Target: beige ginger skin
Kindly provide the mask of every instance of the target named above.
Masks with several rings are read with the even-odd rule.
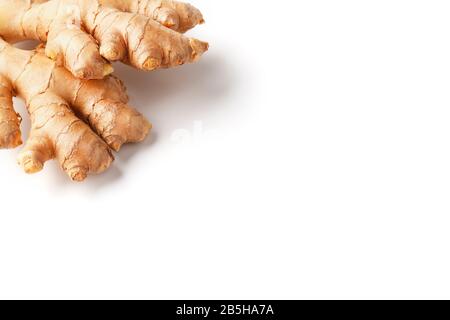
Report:
[[[144,71],[172,67],[195,61],[208,49],[208,44],[195,39],[186,37],[183,33],[204,21],[200,11],[188,4],[170,0],[0,0],[0,148],[13,148],[22,144],[20,128],[21,117],[13,110],[13,96],[18,96],[24,100],[31,119],[31,132],[17,160],[26,173],[40,172],[47,160],[57,159],[65,172],[75,181],[83,181],[89,174],[101,173],[109,167],[113,160],[111,150],[118,151],[124,143],[142,141],[149,133],[151,125],[139,112],[127,105],[128,99],[123,83],[112,75],[111,61],[122,61]],[[21,50],[14,47],[9,43],[33,39],[46,44],[33,51]]]
[[[195,27],[196,25],[205,23],[203,17],[200,11],[191,5],[189,4],[171,0],[100,0],[100,4],[107,6],[126,12],[143,14],[153,19],[163,25],[178,32],[183,33]]]
[[[142,141],[147,135],[151,127],[150,123],[134,109],[127,105],[128,99],[123,84],[116,77],[108,76],[100,80],[85,80],[76,78],[68,71],[44,55],[42,49],[31,51],[17,49],[0,39],[0,148],[13,148],[21,144],[20,118],[13,109],[12,96],[17,94],[24,100],[31,118],[31,129],[28,140],[18,158],[19,165],[28,173],[34,173],[40,171],[47,160],[56,158],[65,172],[75,181],[82,181],[91,173],[100,173],[109,167],[113,159],[110,149],[118,151],[124,143]]]
[[[205,21],[199,11],[189,4],[168,0],[5,0],[0,0],[0,36],[10,43],[27,39],[38,40],[46,44],[45,52],[47,56],[63,65],[77,77],[87,79],[100,79],[114,71],[110,62],[121,61],[143,70],[149,70],[172,67],[196,61],[208,48],[208,44],[199,40],[187,37],[182,33]]]

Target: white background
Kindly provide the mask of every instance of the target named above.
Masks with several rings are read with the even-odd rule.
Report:
[[[450,298],[450,32],[450,1],[377,0],[309,1],[220,1],[192,0],[204,13],[208,23],[189,34],[211,42],[211,50],[198,64],[146,74],[118,65],[117,72],[126,82],[132,101],[154,124],[153,137],[141,144],[122,149],[112,169],[81,184],[71,183],[54,162],[48,164],[42,173],[27,177],[14,162],[19,150],[0,151],[0,298],[144,298],[148,299],[283,298]]]

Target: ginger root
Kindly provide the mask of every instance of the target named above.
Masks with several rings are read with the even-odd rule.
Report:
[[[195,61],[208,49],[208,44],[199,40],[186,37],[183,33],[204,22],[202,14],[191,5],[173,0],[0,0],[0,148],[14,148],[22,143],[20,128],[21,117],[13,109],[13,96],[19,96],[24,100],[31,119],[31,131],[24,147],[17,160],[26,173],[35,173],[42,169],[46,161],[56,158],[65,172],[75,181],[83,181],[90,173],[99,173],[107,169],[114,159],[111,150],[118,151],[124,143],[142,141],[149,133],[151,125],[139,112],[127,105],[128,99],[124,85],[114,76],[111,62],[121,61],[142,70],[152,70],[172,67]],[[21,40],[38,40],[44,44],[34,50],[21,50],[10,45]]]
[[[28,174],[40,171],[47,160],[56,158],[65,172],[75,181],[83,181],[89,173],[99,173],[108,168],[114,159],[110,149],[118,151],[124,143],[141,141],[146,137],[151,127],[150,123],[138,112],[127,104],[128,98],[123,83],[112,75],[100,80],[85,80],[76,78],[67,70],[45,56],[43,47],[32,51],[18,49],[0,39],[0,148],[12,148],[21,144],[20,117],[14,112],[12,100],[13,95],[18,95],[24,100],[31,118],[31,129],[28,140],[18,159],[20,165]]]
[[[10,43],[23,40],[36,40],[46,43],[45,54],[72,72],[76,77],[86,79],[101,79],[114,71],[110,62],[121,61],[139,69],[148,70],[172,67],[196,61],[208,48],[208,44],[199,40],[186,37],[182,33],[204,22],[201,12],[190,5],[170,0],[6,0],[0,0],[0,36]]]

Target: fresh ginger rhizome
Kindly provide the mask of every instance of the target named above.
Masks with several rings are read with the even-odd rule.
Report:
[[[162,68],[169,68],[197,61],[208,48],[208,43],[184,36],[184,32],[204,22],[202,13],[189,4],[168,0],[0,0],[0,113],[0,148],[14,148],[22,143],[20,128],[21,117],[14,111],[12,98],[15,94],[25,101],[32,125],[29,138],[20,154],[18,161],[27,174],[42,170],[45,161],[56,158],[65,172],[75,181],[82,181],[91,173],[100,173],[107,169],[114,159],[111,151],[118,151],[124,143],[143,141],[152,126],[138,111],[129,106],[125,86],[113,74],[112,62],[120,61],[142,70],[150,71]],[[10,44],[21,40],[38,40],[43,44],[40,48],[30,51],[16,49]]]

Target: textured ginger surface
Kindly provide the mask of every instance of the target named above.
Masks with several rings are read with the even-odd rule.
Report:
[[[77,77],[88,79],[100,79],[113,72],[110,61],[122,61],[139,69],[148,70],[172,67],[196,61],[208,48],[208,44],[199,40],[186,37],[183,33],[204,21],[201,13],[191,5],[170,0],[9,0],[0,0],[0,36],[10,43],[22,40],[31,39],[46,43],[46,55],[52,59],[59,61]]]
[[[13,148],[21,144],[20,116],[15,113],[12,103],[13,93],[19,96],[25,101],[31,120],[31,129],[28,140],[20,153],[18,161],[26,173],[33,173],[41,170],[46,161],[54,158],[58,160],[64,171],[75,181],[84,180],[89,173],[100,173],[109,167],[113,159],[110,149],[118,151],[124,143],[141,141],[146,137],[151,127],[150,123],[135,109],[127,105],[128,100],[123,83],[113,76],[108,76],[100,80],[85,80],[76,78],[68,71],[44,55],[42,50],[27,51],[18,49],[1,40],[0,45],[0,147]]]
[[[127,104],[128,100],[123,83],[112,75],[113,69],[110,62],[121,61],[137,68],[150,71],[155,69],[172,67],[195,61],[209,48],[207,43],[182,35],[188,30],[204,22],[202,14],[191,5],[171,0],[0,0],[0,148],[13,148],[22,144],[20,128],[21,117],[13,109],[13,96],[18,96],[24,100],[31,119],[31,132],[17,160],[26,173],[40,172],[47,160],[57,159],[65,172],[75,181],[83,181],[88,174],[104,172],[111,164],[114,159],[111,150],[118,151],[124,143],[142,141],[148,134],[152,126],[141,114]],[[37,40],[46,45],[32,51],[20,50],[10,44],[21,40]]]

